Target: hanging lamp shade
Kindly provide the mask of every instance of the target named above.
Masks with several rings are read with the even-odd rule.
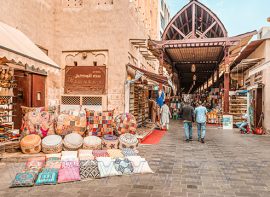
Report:
[[[193,81],[196,81],[197,78],[196,75],[193,75]]]
[[[196,72],[196,66],[197,65],[193,64],[192,63],[191,72]]]

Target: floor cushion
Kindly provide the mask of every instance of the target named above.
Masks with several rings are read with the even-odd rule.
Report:
[[[35,185],[53,185],[57,184],[58,173],[58,169],[49,169],[45,168],[42,172],[38,174],[38,177],[36,181]]]
[[[38,171],[42,169],[44,167],[45,163],[45,157],[36,157],[34,158],[29,158],[26,163],[25,168],[26,169],[36,169]]]
[[[61,161],[62,159],[62,161],[69,160],[67,161],[72,160],[77,160],[78,158],[78,151],[62,151]]]
[[[115,126],[116,128],[115,133],[118,137],[119,136],[125,133],[131,133],[135,134],[137,126],[136,118],[131,114],[129,113],[124,113],[115,117]]]
[[[122,153],[122,151],[118,149],[110,149],[106,151],[108,152],[108,153],[111,158],[123,158],[124,156]]]
[[[86,179],[90,178],[94,179],[96,178],[100,178],[100,173],[98,167],[98,162],[95,160],[81,160],[80,163],[80,173],[81,179]]]
[[[83,149],[98,150],[102,149],[101,148],[101,145],[102,141],[99,137],[95,136],[88,136],[84,138],[83,143]]]
[[[123,147],[122,152],[125,157],[130,156],[137,156],[137,152],[136,154],[135,150],[128,148],[124,148]]]
[[[42,138],[42,151],[45,153],[50,154],[54,153],[58,153],[62,151],[63,144],[62,141],[62,137],[58,135],[48,135],[50,136],[46,136],[43,140]]]
[[[119,141],[117,136],[113,135],[107,135],[109,134],[105,135],[102,138],[102,149],[106,150],[109,149],[117,149],[118,147]]]
[[[94,160],[94,157],[92,153],[92,150],[90,150],[80,149],[79,152],[79,160]]]
[[[100,177],[104,177],[115,176],[122,175],[115,169],[114,164],[114,160],[112,158],[108,157],[100,157],[96,158],[96,159],[98,163],[98,168],[100,173]]]
[[[71,134],[66,135],[63,142],[64,146],[64,150],[69,151],[74,151],[80,149],[83,144],[83,139],[80,134],[75,133],[71,133]]]
[[[109,155],[107,151],[108,150],[93,150],[92,153],[95,158],[100,157],[109,157]]]
[[[115,168],[119,173],[124,174],[132,174],[134,170],[131,162],[126,158],[117,158],[116,160],[115,158],[114,165]]]
[[[30,172],[26,171],[27,172],[23,172],[17,173],[13,181],[12,182],[10,187],[30,187],[34,185],[37,175],[38,174],[34,172]]]
[[[39,135],[33,134],[29,134],[31,135],[28,135],[22,138],[20,142],[20,146],[23,153],[28,154],[35,154],[40,152],[41,150],[41,137]]]
[[[79,167],[76,167],[72,168],[63,168],[59,169],[58,176],[58,183],[62,183],[69,182],[77,181],[81,180],[80,174],[80,170]]]
[[[51,154],[46,154],[46,160],[49,160],[47,159],[52,157],[53,158],[60,158],[61,159],[62,154],[60,153],[55,153]]]
[[[78,160],[68,161],[63,161],[62,160],[61,165],[62,163],[61,168],[72,168],[79,167],[79,160],[77,159]]]
[[[128,133],[124,133],[126,134],[122,134],[119,138],[119,149],[127,148],[136,149],[138,144],[138,140],[136,136],[132,134]]]

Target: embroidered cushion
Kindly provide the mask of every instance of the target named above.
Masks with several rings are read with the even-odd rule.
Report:
[[[108,150],[93,150],[92,153],[95,158],[98,157],[109,157],[109,155],[107,151]]]
[[[146,158],[143,158],[139,156],[128,156],[127,158],[130,160],[134,169],[134,173],[153,173],[153,172],[150,167],[148,163],[145,159]]]
[[[114,160],[109,157],[100,157],[96,158],[96,159],[98,163],[98,168],[100,173],[100,177],[104,177],[113,176],[122,175],[115,169],[114,164]]]
[[[136,149],[136,148],[138,144],[138,140],[135,135],[128,133],[124,133],[126,134],[122,134],[119,138],[119,149],[127,148]]]
[[[56,169],[45,169],[40,173],[39,174],[35,184],[38,185],[53,185],[57,184],[58,172],[58,170]]]
[[[64,161],[60,162],[62,163],[61,168],[72,168],[79,167],[79,160],[75,160],[71,161]]]
[[[55,133],[54,128],[55,124],[55,120],[54,116],[49,113],[51,112],[45,111],[34,110],[34,111],[27,112],[23,118],[21,130],[22,130],[22,136],[25,136],[31,134],[36,134],[40,136],[42,138],[48,136],[46,135],[51,135]]]
[[[25,168],[26,169],[33,169],[38,171],[44,167],[45,161],[45,157],[37,157],[33,158],[29,158],[26,163]]]
[[[46,160],[47,160],[52,157],[53,158],[57,158],[61,159],[61,155],[63,154],[59,153],[56,153],[54,154],[46,154]]]
[[[121,150],[117,149],[111,149],[107,150],[108,153],[111,158],[121,158],[125,156],[123,155]]]
[[[46,136],[43,140],[42,138],[42,151],[45,153],[58,153],[62,151],[62,140],[61,136],[57,135],[48,135],[50,136]]]
[[[86,115],[84,110],[79,110],[81,111],[76,110],[72,110],[67,113],[61,113],[58,117],[57,122],[56,133],[63,136],[72,133],[77,133],[81,135],[82,135],[85,133],[86,127]]]
[[[115,132],[117,136],[121,136],[119,135],[126,133],[131,133],[135,134],[137,126],[136,118],[131,114],[129,113],[124,113],[115,117],[115,122],[116,130]]]
[[[101,148],[101,139],[99,137],[93,136],[88,136],[84,138],[83,143],[83,147],[84,149],[88,149],[95,150],[95,149],[100,150]]]
[[[47,161],[45,165],[45,168],[48,169],[60,169],[62,165],[62,163],[59,159],[59,161]]]
[[[100,173],[98,167],[98,162],[94,160],[84,160],[80,161],[80,173],[81,179],[94,178],[92,179],[98,178],[100,177]]]
[[[107,135],[109,134],[105,135],[102,138],[102,149],[106,150],[109,149],[117,149],[118,147],[118,145],[119,141],[117,136],[113,135]]]
[[[10,187],[29,187],[34,185],[37,175],[37,173],[33,172],[20,172],[22,173],[17,173],[13,181],[12,182]]]
[[[94,157],[92,153],[92,150],[90,150],[80,149],[79,152],[79,159],[82,160],[94,160]]]
[[[117,158],[116,160],[115,158],[114,165],[115,168],[119,173],[124,174],[132,174],[134,170],[132,164],[127,158],[122,158],[124,159]]]
[[[137,156],[137,153],[132,149],[128,148],[124,148],[123,147],[122,152],[125,157],[130,156]]]
[[[28,154],[32,154],[39,153],[41,150],[41,139],[39,135],[31,134],[29,135],[28,135],[22,138],[22,140],[20,142],[20,146],[23,153]]]
[[[87,129],[88,135],[98,136],[101,137],[106,134],[113,134],[113,125],[112,127],[113,121],[113,111],[101,112],[97,112],[89,110],[86,109],[87,125]]]
[[[63,168],[59,169],[58,176],[58,183],[62,183],[69,182],[77,181],[81,180],[80,176],[80,172],[79,167],[76,167],[72,168]]]
[[[71,134],[66,135],[64,139],[64,150],[74,151],[79,149],[79,147],[80,149],[83,143],[83,139],[80,134],[75,133],[71,133]]]

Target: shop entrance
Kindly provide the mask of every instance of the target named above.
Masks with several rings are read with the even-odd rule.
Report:
[[[45,84],[46,76],[31,73],[27,73],[23,71],[15,70],[14,72],[16,83],[17,81],[17,88],[14,89],[14,114],[15,116],[13,117],[14,123],[14,127],[15,129],[19,129],[21,125],[21,122],[23,115],[22,111],[21,106],[32,107],[44,107],[45,105]]]

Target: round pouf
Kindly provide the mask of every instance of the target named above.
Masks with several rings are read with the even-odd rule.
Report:
[[[62,150],[63,145],[61,136],[57,135],[48,135],[50,136],[46,136],[43,140],[42,138],[42,150],[43,152],[48,154],[57,153],[61,152]]]
[[[22,138],[22,140],[20,142],[20,146],[23,153],[28,154],[32,154],[39,153],[41,150],[41,138],[40,136],[35,134],[30,134],[32,135],[28,135]]]
[[[83,143],[83,139],[81,135],[77,133],[71,133],[67,135],[66,135],[63,142],[64,145],[63,149],[69,151],[75,151],[79,149],[79,147],[80,149]]]
[[[119,141],[117,136],[113,135],[104,135],[102,139],[102,149],[106,150],[109,149],[117,149],[118,147]]]
[[[135,135],[128,133],[124,134],[122,134],[119,138],[119,149],[128,148],[132,149],[136,149],[136,148],[138,144],[138,140]]]
[[[99,150],[101,149],[101,142],[102,142],[100,138],[96,136],[88,136],[84,138],[83,143],[83,149]]]
[[[117,116],[116,115],[115,121],[115,125],[116,129],[115,134],[118,136],[125,133],[131,133],[135,134],[137,126],[136,118],[131,114],[129,113],[123,113],[125,114],[121,114]]]

